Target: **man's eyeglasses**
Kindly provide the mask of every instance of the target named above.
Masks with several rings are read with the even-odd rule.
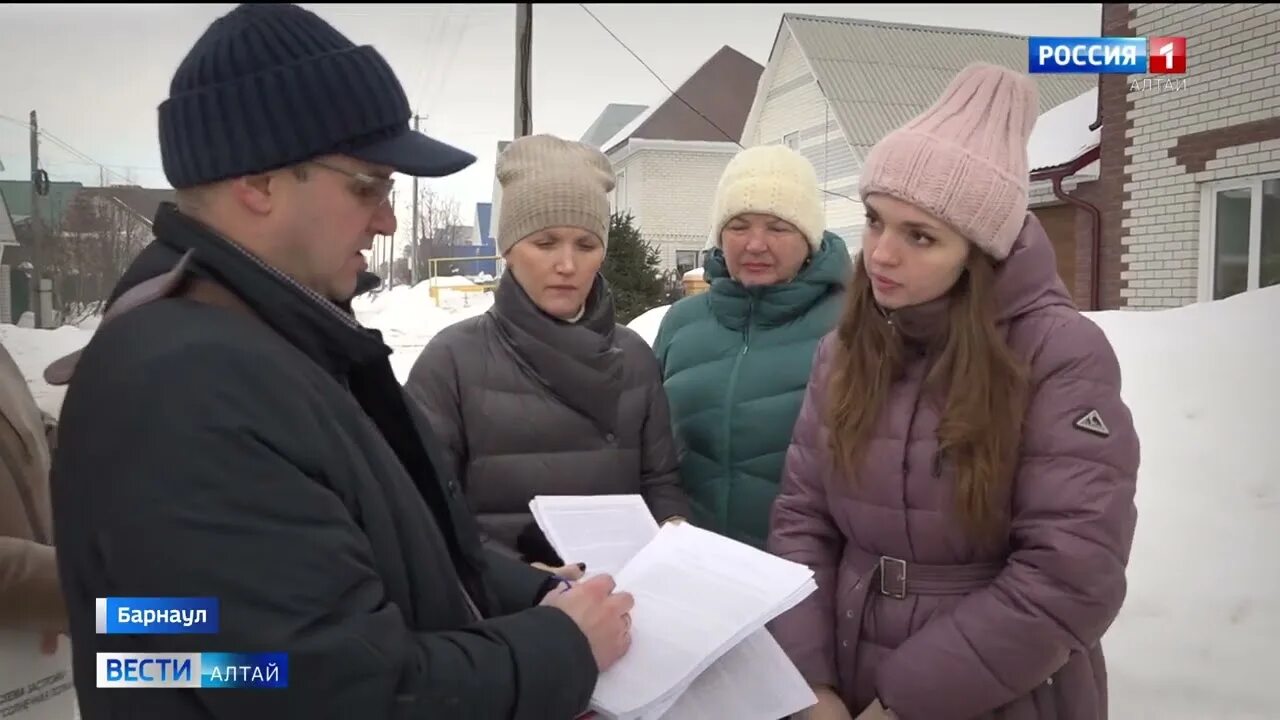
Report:
[[[394,185],[394,179],[374,176],[361,172],[348,170],[317,160],[310,160],[309,163],[347,176],[353,179],[351,190],[363,203],[373,206],[378,206],[389,201],[390,195]]]

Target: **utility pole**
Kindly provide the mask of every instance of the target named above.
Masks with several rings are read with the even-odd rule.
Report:
[[[515,106],[514,140],[531,134],[531,61],[533,12],[531,3],[518,3],[516,7],[516,31]]]
[[[383,255],[385,255],[386,269],[386,287],[389,291],[394,285],[394,266],[395,244],[395,235],[393,234],[388,236],[384,236],[383,248],[385,248],[386,252],[379,252],[379,264],[381,264]],[[391,201],[394,214],[398,207],[397,202],[397,192],[393,189]]]
[[[412,230],[410,266],[411,286],[416,286],[419,280],[418,273],[419,220],[419,198],[418,177],[414,176],[412,182],[413,193],[412,204]],[[419,131],[419,123],[420,117],[415,113],[413,118],[415,131]]]
[[[37,111],[31,110],[30,117],[31,209],[30,223],[31,239],[31,259],[33,268],[32,299],[32,307],[35,321],[34,326],[38,329],[44,327],[42,308],[42,287],[43,271],[41,253],[42,227],[42,219],[39,207],[39,189],[38,128]]]

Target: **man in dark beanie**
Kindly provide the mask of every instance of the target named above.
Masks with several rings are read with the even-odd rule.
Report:
[[[59,360],[45,371],[49,382],[68,383],[52,485],[57,547],[73,641],[75,682],[83,719],[432,718],[569,719],[586,709],[599,673],[628,649],[631,599],[605,577],[568,588],[555,577],[483,550],[476,525],[422,415],[406,402],[380,335],[355,321],[348,303],[367,278],[363,256],[377,234],[393,234],[397,224],[388,201],[392,172],[428,177],[452,174],[472,164],[473,156],[409,129],[410,105],[393,71],[374,48],[355,45],[319,17],[294,5],[243,5],[211,25],[178,68],[158,115],[163,162],[178,199],[155,215],[154,238],[115,287],[104,321],[84,351]],[[145,692],[98,687],[113,677],[100,653],[283,653],[285,689],[211,689],[210,655],[192,687],[156,687],[163,665],[124,665],[124,677],[152,678]],[[213,634],[103,633],[105,597],[216,598],[218,626]],[[259,682],[270,669],[242,659],[235,680]]]

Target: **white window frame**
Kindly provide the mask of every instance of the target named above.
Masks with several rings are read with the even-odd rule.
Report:
[[[689,270],[696,269],[702,265],[699,261],[701,258],[702,253],[698,250],[683,248],[677,248],[675,251],[675,265],[678,270],[680,266],[680,259],[682,254],[692,254],[694,259],[692,264],[690,264]]]
[[[798,152],[800,148],[800,131],[793,131],[783,135],[782,140],[782,144]]]
[[[1200,218],[1199,269],[1197,295],[1200,302],[1212,302],[1214,298],[1214,263],[1216,252],[1216,237],[1217,193],[1225,190],[1250,189],[1250,215],[1247,283],[1245,293],[1259,290],[1261,251],[1263,196],[1263,182],[1280,179],[1280,172],[1261,175],[1218,181],[1203,185],[1201,191]]]

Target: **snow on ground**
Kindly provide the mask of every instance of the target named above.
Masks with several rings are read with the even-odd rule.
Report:
[[[653,346],[662,320],[670,306],[661,306],[651,309],[633,319],[627,326],[638,333],[649,345]]]
[[[1107,312],[1090,314],[1112,341],[1123,367],[1124,397],[1132,409],[1143,449],[1138,486],[1138,527],[1130,563],[1128,599],[1116,624],[1104,639],[1112,691],[1112,718],[1178,719],[1280,717],[1280,691],[1270,667],[1280,635],[1280,576],[1272,550],[1280,537],[1280,480],[1274,453],[1280,397],[1280,377],[1273,360],[1280,355],[1280,333],[1274,332],[1274,319],[1280,312],[1280,286],[1217,302],[1152,313]]]
[[[468,277],[459,275],[457,276],[437,276],[424,281],[420,285],[425,284],[441,288],[456,287],[475,287],[477,282]]]
[[[493,294],[488,292],[465,292],[448,289],[444,281],[437,290],[439,305],[433,300],[428,282],[421,282],[415,286],[398,286],[386,291],[357,298],[353,304],[353,309],[361,323],[382,332],[384,341],[393,349],[392,366],[397,377],[403,384],[422,349],[431,338],[443,328],[465,318],[484,313],[493,303]],[[442,281],[463,280],[467,286],[473,284],[464,278],[436,278]]]
[[[1273,359],[1280,356],[1280,335],[1271,330],[1280,311],[1280,286],[1213,303],[1156,312],[1105,312],[1088,314],[1109,336],[1124,369],[1124,397],[1132,410],[1142,444],[1142,463],[1138,486],[1139,523],[1129,569],[1129,594],[1123,611],[1103,642],[1109,664],[1112,717],[1145,720],[1257,719],[1280,717],[1280,685],[1271,679],[1270,664],[1280,632],[1280,577],[1270,550],[1280,538],[1280,482],[1274,451],[1280,393],[1280,374]],[[414,288],[400,287],[356,300],[356,314],[365,324],[380,329],[395,352],[392,362],[402,382],[426,342],[444,326],[485,311],[492,303],[492,294],[440,290],[442,308],[436,306],[425,283]],[[0,324],[0,339],[25,373],[42,406],[56,413],[62,391],[49,389],[39,376],[48,362],[83,345],[92,331],[74,327],[38,331]],[[661,306],[639,316],[630,325],[651,342],[666,308]]]
[[[466,317],[482,313],[492,305],[492,293],[464,292],[443,287],[438,290],[440,306],[432,299],[428,285],[424,282],[411,289],[405,286],[358,298],[353,305],[357,316],[365,325],[382,331],[385,342],[393,349],[392,366],[401,383],[406,380],[413,363],[428,340],[442,328]],[[56,359],[81,348],[88,342],[101,320],[95,315],[75,326],[66,325],[53,330],[39,330],[0,323],[0,340],[23,372],[39,407],[56,416],[60,409],[66,388],[49,386],[43,379],[44,368]]]
[[[44,369],[56,359],[80,349],[89,341],[97,324],[96,320],[86,328],[67,325],[51,330],[39,330],[0,323],[0,342],[13,358],[25,376],[38,405],[47,412],[56,417],[59,413],[66,388],[49,386],[43,379]]]

